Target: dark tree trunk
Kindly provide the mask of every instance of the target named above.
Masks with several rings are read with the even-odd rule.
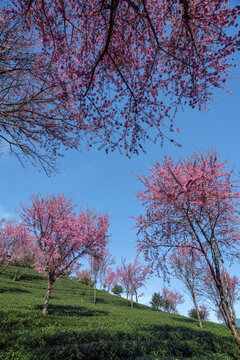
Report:
[[[0,274],[2,274],[6,269],[10,263],[11,262],[6,262],[6,263],[0,271]]]
[[[96,281],[95,279],[94,288],[94,304],[96,304]]]
[[[236,325],[235,320],[231,313],[229,309],[229,307],[225,299],[221,297],[221,305],[224,315],[224,317],[226,324],[230,330],[233,336],[234,336],[234,340],[235,344],[238,354],[240,354],[240,337],[237,326]]]
[[[235,316],[235,312],[233,307],[233,303],[231,302],[229,307],[229,305],[228,300],[225,293],[223,285],[221,279],[219,261],[217,254],[220,254],[219,255],[224,269],[225,269],[224,263],[219,249],[217,246],[216,240],[213,236],[213,243],[212,250],[213,248],[215,267],[216,271],[216,275],[214,279],[216,285],[219,292],[221,303],[221,308],[224,314],[224,318],[228,327],[233,335],[235,344],[238,354],[240,354],[240,337],[237,326],[236,327]],[[218,249],[218,253],[217,253],[217,249]],[[225,272],[224,275],[226,276]],[[231,294],[230,297],[231,299]]]
[[[47,292],[45,298],[44,307],[43,305],[42,315],[46,316],[49,301],[51,292],[52,292],[53,288],[54,281],[50,279],[48,279],[48,285]]]

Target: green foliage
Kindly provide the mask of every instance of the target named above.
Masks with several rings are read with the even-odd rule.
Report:
[[[150,302],[151,306],[155,309],[157,310],[162,309],[164,311],[169,312],[173,312],[173,308],[171,303],[166,299],[163,299],[160,293],[154,293]]]
[[[11,264],[15,266],[21,267],[26,268],[24,267],[31,268],[34,262],[32,258],[30,257],[26,257],[22,259],[14,259]]]
[[[117,295],[121,295],[119,294],[123,293],[123,287],[121,285],[117,285],[117,283],[111,290],[113,294]]]
[[[0,314],[1,318],[0,331],[0,359],[7,360],[57,360],[61,359],[74,360],[166,360],[238,360],[230,332],[225,325],[221,325],[206,322],[203,329],[199,329],[195,321],[191,319],[161,311],[155,312],[149,307],[135,303],[133,311],[128,305],[128,301],[120,297],[114,296],[102,290],[97,290],[98,301],[95,306],[92,302],[92,288],[69,278],[60,280],[55,285],[49,305],[49,314],[45,317],[41,316],[41,309],[47,286],[47,280],[31,269],[25,269],[21,281],[17,282],[12,281],[17,268],[10,266],[0,278]]]
[[[162,305],[162,309],[167,312],[173,312],[173,310],[174,310],[171,302],[170,302],[166,299],[164,299]]]
[[[151,301],[150,302],[151,305],[154,309],[159,310],[163,305],[163,300],[161,295],[159,294],[161,293],[157,293],[155,292],[152,297]]]
[[[90,285],[92,288],[94,284],[94,281],[90,281],[92,280],[88,277],[82,277],[79,281],[80,283],[86,285]]]
[[[197,319],[197,313],[195,308],[192,308],[192,309],[188,311],[188,316],[194,319]],[[200,319],[202,320],[206,320],[205,317],[205,313],[203,311],[199,310]]]

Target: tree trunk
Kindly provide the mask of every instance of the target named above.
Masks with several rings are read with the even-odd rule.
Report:
[[[196,311],[197,317],[197,321],[200,328],[202,328],[202,324],[199,311],[198,306],[196,300],[194,291],[191,289],[192,300],[193,300]]]
[[[96,282],[95,280],[94,287],[94,304],[96,304]]]
[[[52,292],[53,288],[54,281],[53,281],[50,279],[48,279],[48,285],[47,292],[45,298],[44,307],[43,305],[42,315],[46,316],[49,301],[51,292]]]
[[[6,269],[10,263],[11,262],[6,262],[6,263],[0,271],[0,274],[2,274]]]
[[[133,293],[133,288],[131,285],[131,307],[133,310],[133,297],[134,291]]]
[[[226,323],[231,332],[234,337],[234,340],[235,344],[238,354],[240,354],[240,337],[237,326],[236,325],[234,317],[232,316],[228,305],[226,301],[222,296],[221,298],[221,304],[223,312],[225,316],[224,316]]]
[[[20,276],[21,269],[17,269],[15,275],[13,279],[13,281],[15,281],[19,279],[19,274]]]
[[[221,254],[219,248],[218,249],[218,250],[222,264],[223,271],[224,275],[224,278],[227,289],[227,291],[229,299],[232,312],[232,316],[235,323],[236,317],[235,310],[234,308],[232,296],[228,281],[227,276],[227,275],[224,262]]]
[[[138,297],[136,289],[135,292],[136,303],[138,303]]]
[[[217,243],[215,237],[213,237],[213,243],[212,248],[214,252],[214,258],[216,273],[216,277],[214,278],[217,288],[219,292],[221,303],[221,307],[225,315],[224,318],[226,318],[226,324],[230,330],[234,338],[235,345],[237,350],[238,354],[240,354],[240,337],[237,326],[236,327],[235,316],[235,312],[233,306],[232,309],[232,313],[231,313],[227,299],[221,279],[220,269],[219,262],[217,254]],[[218,252],[220,256],[221,261],[224,268],[224,263],[220,252],[218,247]]]

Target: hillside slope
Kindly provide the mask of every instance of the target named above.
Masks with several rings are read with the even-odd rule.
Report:
[[[44,299],[47,284],[45,279],[39,276],[34,270],[24,268],[21,281],[12,281],[16,270],[16,267],[10,267],[0,277],[0,314],[1,318],[0,359],[7,360],[12,359],[16,360],[87,359],[126,359],[151,360],[155,359],[170,360],[196,359],[207,360],[223,360],[238,359],[230,333],[224,325],[219,325],[205,321],[203,329],[199,329],[195,321],[181,316],[165,313],[161,311],[157,312],[146,306],[137,304],[133,310],[125,299],[112,295],[102,290],[97,291],[97,304],[93,305],[93,289],[70,279],[59,280],[55,285],[50,302],[48,315],[44,318],[41,314],[41,309]]]

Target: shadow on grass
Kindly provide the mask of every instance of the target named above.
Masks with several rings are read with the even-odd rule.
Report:
[[[110,303],[108,304],[112,303],[108,300],[106,302],[106,299],[102,298],[98,298],[97,296],[96,301],[96,305],[97,303],[100,304],[107,304]]]
[[[118,306],[129,307],[130,309],[131,305],[131,301],[129,300],[123,299],[125,298],[120,298],[119,300],[115,300],[112,302],[111,303]],[[148,307],[141,304],[137,303],[134,302],[133,307],[135,309],[137,309],[153,311],[150,307],[149,309]],[[109,300],[108,302],[110,303]]]
[[[171,318],[175,321],[179,322],[190,323],[196,323],[197,325],[197,320],[193,319],[183,318],[177,318],[172,316]]]
[[[45,279],[46,283],[48,281],[41,276],[39,275],[31,275],[22,273],[21,275],[21,279],[20,282],[21,280],[26,281],[34,281],[34,283],[37,279],[38,281],[40,280],[44,281]]]
[[[18,288],[2,288],[1,290],[0,288],[0,293],[31,293],[30,291]]]
[[[91,317],[103,315],[108,315],[108,311],[95,310],[91,310],[87,308],[79,306],[66,306],[49,304],[48,309],[48,315],[58,315],[74,317]],[[42,306],[37,305],[36,308],[38,309],[42,309]]]
[[[152,356],[152,359],[166,359],[170,357],[185,359],[195,357],[194,359],[215,360],[238,359],[231,337],[226,337],[214,334],[208,331],[196,330],[182,326],[159,325],[140,328],[133,328],[131,334],[122,330],[117,332],[114,328],[110,329],[94,330],[94,328],[88,331],[60,331],[58,327],[53,334],[46,335],[42,332],[35,332],[25,337],[26,333],[18,336],[19,353],[25,355],[24,359],[54,360],[63,359],[105,360],[109,359],[120,360],[146,359]],[[11,336],[12,344],[8,343],[8,347],[14,349],[15,339]],[[58,307],[58,310],[63,309],[67,310],[73,307]],[[52,310],[57,308],[52,306]],[[79,307],[79,312],[83,309]]]

